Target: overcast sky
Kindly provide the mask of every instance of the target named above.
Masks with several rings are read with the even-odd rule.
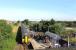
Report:
[[[37,21],[42,19],[47,20],[51,20],[49,19],[54,18],[56,20],[76,20],[76,0],[0,0],[0,19],[4,19],[16,21],[15,20],[17,21],[18,20],[30,19],[28,20],[37,20]]]

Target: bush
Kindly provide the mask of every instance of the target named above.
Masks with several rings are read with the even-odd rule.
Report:
[[[11,35],[12,29],[10,25],[9,25],[4,21],[0,21],[0,38],[6,39],[10,37],[11,37]]]
[[[13,50],[14,47],[16,42],[15,41],[15,35],[13,35],[12,30],[12,29],[11,25],[6,23],[6,21],[2,20],[0,20],[0,50]]]

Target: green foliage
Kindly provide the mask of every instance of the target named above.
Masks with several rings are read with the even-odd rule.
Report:
[[[51,25],[54,25],[56,23],[54,19],[51,19],[50,22]]]
[[[65,26],[63,24],[59,23],[55,23],[55,24],[51,26],[51,33],[53,31],[54,32],[61,35],[64,31],[65,29],[64,30]]]
[[[46,21],[42,20],[38,23],[33,24],[33,26],[31,28],[35,31],[45,32],[49,30],[51,32],[61,35],[66,34],[62,32],[65,32],[65,27],[64,23],[56,23],[54,19],[49,20],[51,21]]]
[[[76,43],[76,38],[74,37],[70,37],[69,39],[70,43]],[[64,40],[68,41],[68,38],[64,38]]]
[[[25,20],[21,22],[24,23],[27,25],[29,25],[29,20],[28,19],[25,19]]]
[[[48,27],[49,29],[50,31],[50,27],[48,26],[54,25],[55,24],[55,20],[53,19],[52,19],[49,21],[42,20],[38,23],[33,24],[32,28],[33,30],[38,31],[44,32],[48,31]]]
[[[16,43],[15,40],[14,36],[13,38],[10,38],[6,40],[2,40],[2,42],[0,42],[0,50],[13,50]]]
[[[9,25],[4,21],[0,21],[0,38],[4,38],[5,39],[9,37],[10,37],[12,29],[10,25]]]
[[[57,23],[63,23],[67,26],[65,27],[76,27],[76,21],[57,21]]]
[[[15,41],[15,35],[12,34],[12,29],[11,25],[6,23],[6,21],[2,20],[0,20],[0,50],[13,50],[14,47],[16,42]]]

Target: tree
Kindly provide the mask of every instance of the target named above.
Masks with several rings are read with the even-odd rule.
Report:
[[[54,25],[55,24],[55,20],[53,19],[51,19],[50,22],[51,25]]]
[[[33,24],[32,29],[32,30],[37,31],[39,31],[39,25],[40,24],[37,23]]]
[[[63,31],[64,33],[65,27],[63,24],[59,23],[55,23],[55,24],[51,26],[51,32],[57,33],[57,34],[61,35],[62,33]]]
[[[50,26],[50,21],[46,21],[42,20],[39,22],[41,24],[39,26],[41,27],[41,31],[44,32],[48,31],[48,26]]]
[[[29,20],[28,19],[25,19],[25,20],[21,22],[24,23],[27,25],[29,25]]]

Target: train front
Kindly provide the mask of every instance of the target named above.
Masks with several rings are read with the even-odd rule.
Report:
[[[29,41],[29,29],[23,24],[21,24],[21,28],[22,36],[22,43],[26,43],[26,45]]]

